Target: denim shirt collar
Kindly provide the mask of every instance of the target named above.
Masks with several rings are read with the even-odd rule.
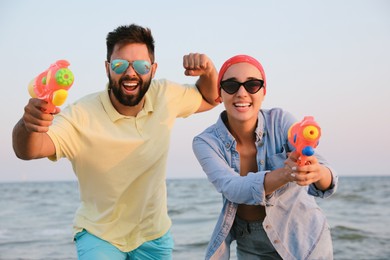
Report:
[[[216,131],[219,137],[225,145],[227,147],[229,147],[233,145],[236,141],[235,139],[229,131],[225,123],[227,120],[227,113],[225,109],[220,115],[216,124]],[[261,111],[261,109],[258,114],[257,126],[255,131],[256,137],[256,143],[258,143],[262,141],[265,131],[265,126],[264,117]]]

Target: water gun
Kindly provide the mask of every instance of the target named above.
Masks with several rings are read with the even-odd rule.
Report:
[[[319,139],[321,135],[321,129],[312,116],[305,116],[302,121],[296,123],[291,126],[288,132],[288,139],[290,143],[294,146],[296,150],[300,155],[298,161],[298,165],[301,166],[306,164],[306,157],[314,155],[314,148],[316,148],[319,142]]]
[[[55,111],[55,106],[61,106],[65,101],[68,95],[68,90],[73,84],[74,80],[74,76],[72,72],[67,67],[71,64],[65,60],[59,60],[54,63],[50,65],[48,69],[41,73],[30,82],[28,89],[30,96],[34,98],[38,98],[47,101],[49,104],[49,108],[46,110],[50,112]]]

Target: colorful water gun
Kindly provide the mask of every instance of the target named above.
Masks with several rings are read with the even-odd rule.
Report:
[[[59,60],[54,63],[45,71],[41,73],[30,82],[28,89],[30,96],[34,98],[38,98],[47,101],[49,104],[48,112],[55,111],[55,106],[61,106],[65,101],[68,95],[68,89],[73,85],[74,79],[74,75],[68,67],[71,64],[65,60]]]
[[[305,116],[302,121],[296,123],[291,126],[288,132],[288,139],[291,144],[295,147],[300,156],[298,160],[298,165],[301,166],[306,164],[306,157],[314,155],[314,150],[317,146],[319,142],[319,139],[321,135],[321,129],[312,116]]]

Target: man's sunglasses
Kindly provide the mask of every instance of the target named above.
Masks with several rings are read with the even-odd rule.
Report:
[[[123,74],[128,68],[131,65],[135,72],[141,75],[144,75],[150,72],[151,68],[151,64],[148,61],[144,60],[136,60],[132,62],[127,61],[127,60],[120,59],[116,59],[112,61],[111,62],[111,69],[117,74]]]
[[[241,86],[242,85],[243,85],[246,91],[251,94],[255,94],[256,93],[263,87],[264,81],[259,79],[252,79],[254,80],[249,80],[243,83],[232,80],[229,80],[221,81],[220,85],[223,90],[227,93],[232,95],[233,94],[237,92]]]

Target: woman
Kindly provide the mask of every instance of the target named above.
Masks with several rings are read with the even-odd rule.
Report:
[[[260,109],[266,93],[266,77],[262,66],[255,58],[245,55],[238,55],[227,60],[220,69],[218,81],[220,92],[219,100],[224,102],[225,110],[221,114],[216,124],[211,126],[193,139],[193,150],[208,179],[223,196],[223,207],[206,252],[206,259],[230,259],[230,243],[235,239],[237,243],[237,259],[333,259],[333,252],[329,226],[325,217],[316,203],[314,197],[326,198],[335,192],[338,180],[335,172],[320,155],[308,156],[306,165],[298,166],[299,153],[290,151],[294,148],[288,141],[288,130],[296,121],[292,115],[278,108],[270,109]]]

